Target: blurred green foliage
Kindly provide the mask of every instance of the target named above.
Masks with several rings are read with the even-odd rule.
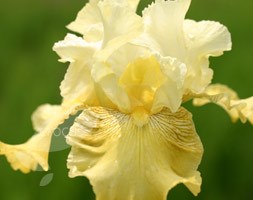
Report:
[[[59,104],[61,100],[59,93],[59,84],[62,80],[68,64],[57,63],[58,56],[51,50],[55,42],[63,39],[67,31],[64,27],[75,18],[76,14],[84,5],[86,1],[56,0],[10,0],[1,2],[0,11],[0,59],[0,140],[10,143],[21,143],[27,140],[33,133],[30,120],[30,115],[37,106],[44,103]],[[170,200],[188,199],[213,200],[236,200],[240,199],[247,200],[253,199],[253,127],[248,123],[243,125],[239,122],[233,124],[225,112],[214,104],[199,108],[194,108],[189,103],[185,106],[192,112],[196,127],[205,148],[205,153],[199,169],[203,177],[202,192],[195,198],[182,184],[172,190],[168,196]],[[246,0],[242,2],[227,0],[193,0],[187,18],[198,20],[214,20],[226,25],[232,34],[233,44],[233,50],[218,58],[211,59],[211,65],[215,72],[214,82],[224,83],[235,89],[243,99],[253,94],[252,83],[253,68],[252,64],[253,60],[253,20],[253,1]],[[61,199],[65,200],[80,199],[91,200],[95,199],[92,189],[87,180],[82,177],[71,179],[67,177],[66,160],[70,148],[50,154],[50,172],[39,171],[26,175],[12,170],[4,157],[0,157],[0,200],[7,200],[52,200]],[[40,182],[47,173],[54,173],[53,181],[46,186],[41,187]],[[152,1],[142,1],[139,7],[139,12],[145,6]]]

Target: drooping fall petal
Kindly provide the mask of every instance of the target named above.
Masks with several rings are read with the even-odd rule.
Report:
[[[0,143],[0,155],[4,155],[15,171],[16,170],[20,170],[24,173],[28,173],[32,170],[36,170],[39,164],[46,172],[48,169],[48,157],[52,135],[55,129],[67,119],[71,114],[75,114],[79,108],[80,105],[74,105],[69,108],[64,108],[60,106],[52,106],[47,104],[41,106],[34,112],[33,117],[33,123],[35,130],[40,131],[33,136],[26,142],[22,144],[15,145],[11,145],[1,142]]]
[[[138,200],[142,199],[151,200],[165,200],[169,190],[179,183],[183,183],[190,189],[193,194],[197,195],[200,190],[201,179],[197,168],[200,162],[203,151],[201,142],[196,132],[189,112],[182,107],[175,113],[171,113],[167,108],[157,114],[149,116],[142,110],[131,115],[123,114],[115,110],[98,107],[91,107],[84,110],[82,114],[78,116],[67,137],[67,141],[72,147],[68,160],[69,175],[72,177],[79,176],[84,176],[88,177],[95,191],[97,200],[109,200],[113,199],[128,200]]]
[[[197,106],[201,106],[206,104],[209,103],[214,103],[220,106],[227,111],[233,121],[237,121],[239,119],[243,122],[249,121],[249,122],[253,124],[253,97],[248,98],[244,99],[239,99],[238,95],[233,90],[228,87],[224,85],[218,84],[213,84],[209,86],[208,86],[204,92],[203,94],[195,95],[195,97],[193,101],[193,104]]]

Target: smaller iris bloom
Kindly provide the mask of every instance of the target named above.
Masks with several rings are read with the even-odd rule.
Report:
[[[191,113],[181,105],[187,101],[193,100],[194,105],[199,106],[212,102],[224,108],[235,122],[238,118],[243,122],[249,121],[253,124],[253,98],[239,99],[236,93],[226,86],[219,84],[211,84],[213,72],[209,65],[209,56],[218,56],[231,49],[231,39],[230,34],[226,27],[217,22],[185,20],[185,16],[190,4],[190,0],[177,0],[173,1],[157,0],[143,11],[142,16],[138,16],[135,12],[139,2],[135,0],[107,0],[99,1],[93,0],[86,4],[84,8],[79,12],[75,21],[68,25],[69,29],[82,35],[67,34],[64,40],[56,43],[53,48],[60,57],[61,62],[71,62],[60,87],[63,100],[61,105],[41,105],[32,116],[33,126],[38,133],[25,143],[18,145],[10,145],[0,142],[0,154],[5,155],[14,169],[27,173],[39,166],[48,171],[48,154],[53,131],[68,118],[80,111],[66,138],[68,144],[72,147],[67,162],[70,177],[83,176],[88,178],[93,187],[97,200],[111,200],[115,199],[126,200],[164,200],[171,188],[182,182],[196,196],[200,191],[201,177],[197,169],[201,161],[203,151],[203,147],[199,137],[196,132]]]

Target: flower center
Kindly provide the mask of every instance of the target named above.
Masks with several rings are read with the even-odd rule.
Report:
[[[150,116],[148,112],[142,107],[136,107],[133,112],[132,114],[132,118],[135,125],[139,127],[143,127],[145,125],[149,122],[149,116]]]

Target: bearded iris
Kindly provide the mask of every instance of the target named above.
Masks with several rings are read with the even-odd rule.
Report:
[[[85,176],[90,180],[98,200],[112,199],[129,200],[149,199],[154,200],[165,199],[169,190],[179,183],[183,183],[195,196],[200,192],[201,178],[197,169],[203,153],[203,147],[195,129],[191,114],[181,105],[192,98],[194,104],[199,106],[211,102],[215,103],[223,107],[235,122],[238,118],[244,122],[248,120],[253,124],[253,98],[240,100],[234,91],[224,85],[216,84],[211,84],[213,72],[209,65],[209,56],[220,56],[223,52],[231,49],[231,41],[230,34],[226,27],[217,22],[185,20],[185,16],[190,4],[190,0],[179,0],[171,1],[157,0],[144,10],[141,17],[135,13],[139,1],[131,0],[106,0],[100,1],[92,0],[78,14],[76,20],[68,25],[69,29],[82,35],[68,34],[63,41],[57,42],[53,48],[60,57],[61,62],[71,62],[60,87],[63,100],[61,105],[42,105],[34,113],[32,117],[34,128],[38,133],[25,143],[18,145],[10,145],[0,142],[0,154],[5,155],[14,169],[18,169],[25,173],[35,170],[39,164],[44,170],[48,169],[48,155],[52,133],[66,119],[80,111],[66,139],[68,143],[72,148],[67,161],[70,177]]]

